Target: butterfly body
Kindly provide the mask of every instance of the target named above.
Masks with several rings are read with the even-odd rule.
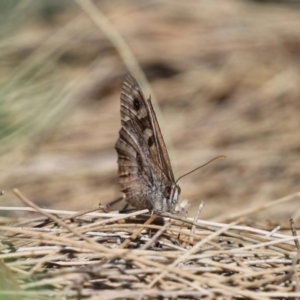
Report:
[[[150,98],[146,100],[137,81],[131,75],[127,75],[123,84],[121,95],[121,121],[122,127],[119,133],[119,137],[115,146],[118,155],[119,175],[119,182],[122,190],[125,194],[127,202],[138,209],[148,209],[156,213],[167,212],[174,213],[180,192],[180,187],[176,184],[173,173],[168,154]]]

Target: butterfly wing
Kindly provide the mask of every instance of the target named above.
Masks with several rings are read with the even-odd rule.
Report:
[[[122,127],[119,133],[119,138],[115,147],[118,153],[119,175],[119,182],[121,186],[121,190],[126,194],[126,200],[135,207],[140,208],[147,208],[151,210],[160,205],[156,203],[162,197],[163,187],[174,184],[175,180],[166,148],[150,99],[146,100],[140,87],[136,80],[131,75],[127,75],[123,84],[121,95],[121,121]]]

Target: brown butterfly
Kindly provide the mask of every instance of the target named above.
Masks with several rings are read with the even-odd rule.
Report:
[[[137,80],[128,74],[123,84],[121,95],[121,122],[122,126],[115,148],[118,154],[119,176],[119,181],[122,192],[125,193],[127,202],[138,209],[148,209],[156,213],[167,212],[174,213],[180,191],[180,187],[176,184],[167,150],[160,129],[150,98],[146,100]]]
[[[187,173],[180,177],[175,181],[169,157],[150,98],[146,100],[140,86],[134,77],[127,75],[123,84],[121,95],[121,121],[122,127],[119,133],[119,137],[115,146],[118,155],[119,177],[119,182],[122,190],[125,194],[127,202],[138,209],[148,209],[157,214],[164,212],[180,212],[180,208],[175,210],[181,190],[178,184],[178,180],[216,159],[224,157],[222,156],[216,157],[207,163]]]

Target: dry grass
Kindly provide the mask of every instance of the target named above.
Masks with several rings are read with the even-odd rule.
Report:
[[[145,3],[134,1],[83,1],[78,0],[71,3],[59,2],[58,7],[45,17],[45,9],[38,11],[37,2],[27,1],[17,5],[6,15],[12,26],[25,19],[21,26],[7,33],[6,39],[0,40],[1,75],[0,82],[0,188],[8,191],[17,187],[37,203],[51,208],[82,210],[112,200],[120,195],[117,176],[116,154],[114,148],[120,127],[119,100],[122,81],[129,71],[138,78],[146,94],[158,99],[163,117],[158,117],[165,139],[172,141],[168,146],[175,175],[178,177],[218,155],[227,155],[227,160],[217,162],[185,178],[180,182],[183,198],[188,198],[196,210],[200,200],[206,203],[203,219],[219,218],[221,213],[238,213],[242,210],[268,203],[299,190],[300,175],[299,158],[299,88],[300,72],[298,67],[300,12],[290,6],[262,5],[248,1],[227,0],[212,6],[206,1],[186,1],[182,2],[152,1]],[[296,201],[287,206],[249,216],[261,220],[286,220],[300,208]],[[15,200],[7,192],[2,201],[8,204]],[[0,30],[7,28],[2,17]],[[146,84],[145,74],[150,84]]]
[[[182,299],[277,299],[295,299],[300,296],[299,287],[299,237],[291,221],[291,232],[286,234],[280,232],[280,228],[268,231],[243,225],[243,218],[229,224],[200,220],[201,205],[194,219],[171,215],[146,217],[147,210],[125,214],[109,213],[100,207],[92,211],[76,212],[42,209],[31,202],[16,189],[15,194],[26,206],[17,208],[1,207],[1,211],[6,209],[33,212],[29,216],[18,219],[2,219],[0,228],[1,232],[1,251],[0,258],[6,262],[0,265],[0,276],[6,275],[0,281],[6,283],[1,292],[4,299],[59,299],[63,297],[70,299],[156,299],[160,297]]]

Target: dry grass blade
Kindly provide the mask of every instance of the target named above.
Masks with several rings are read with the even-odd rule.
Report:
[[[127,246],[130,242],[131,241],[135,239],[144,229],[143,227],[139,229],[130,236],[130,238],[126,239],[119,248],[122,249],[126,248]],[[145,223],[145,225],[151,224],[157,217],[156,215],[152,215]]]

